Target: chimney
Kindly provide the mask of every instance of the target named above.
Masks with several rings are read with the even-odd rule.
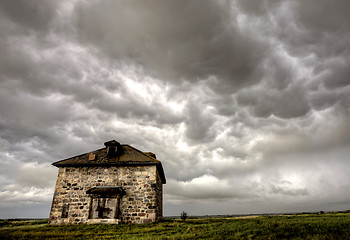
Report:
[[[105,142],[104,145],[106,146],[107,150],[107,158],[114,158],[119,156],[123,154],[124,152],[123,148],[120,143],[114,140],[110,140],[112,141]]]

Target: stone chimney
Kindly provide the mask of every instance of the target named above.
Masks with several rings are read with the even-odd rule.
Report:
[[[106,146],[107,150],[107,158],[114,158],[119,156],[123,154],[124,152],[123,148],[120,143],[114,140],[110,140],[112,141],[105,142],[104,145]]]

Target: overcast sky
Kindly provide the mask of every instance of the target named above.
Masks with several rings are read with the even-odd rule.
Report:
[[[103,1],[65,0],[3,0],[0,6],[0,218],[25,217],[48,217],[58,168],[51,166],[53,162],[103,147],[103,142],[114,139],[142,150],[154,152],[162,162],[167,180],[164,190],[164,215],[178,215],[184,210],[190,215],[342,210],[350,208],[350,0],[287,0],[233,1],[199,0],[107,0]]]

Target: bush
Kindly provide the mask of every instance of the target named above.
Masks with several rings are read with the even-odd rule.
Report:
[[[183,211],[181,214],[181,218],[183,222],[184,221],[187,219],[187,213]]]

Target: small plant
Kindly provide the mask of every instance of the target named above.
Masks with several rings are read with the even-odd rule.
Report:
[[[181,216],[182,221],[185,221],[187,218],[187,212],[182,211]]]

